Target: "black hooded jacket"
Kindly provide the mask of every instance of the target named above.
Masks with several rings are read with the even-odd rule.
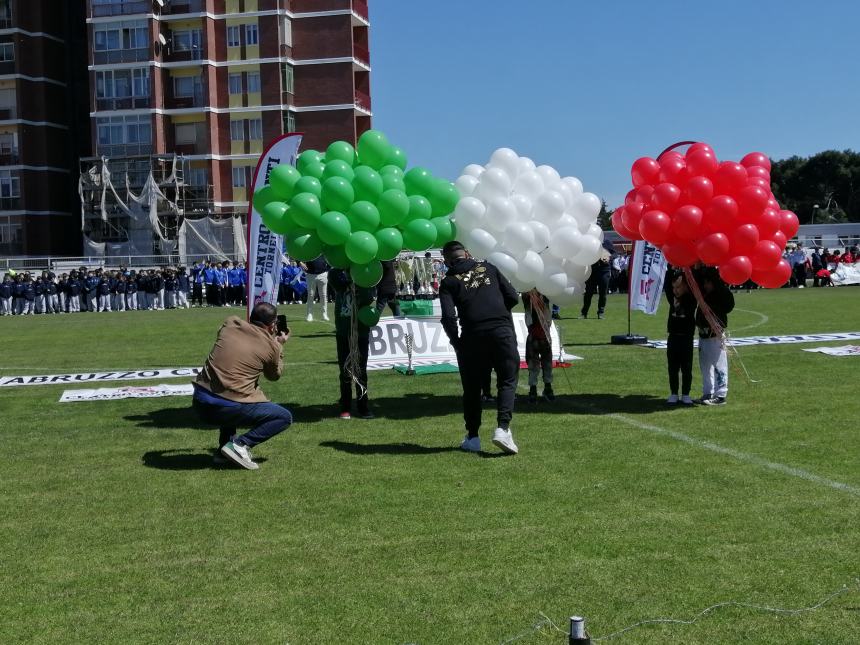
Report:
[[[513,321],[510,311],[519,301],[518,293],[493,264],[463,258],[450,267],[440,286],[440,301],[442,312],[441,323],[453,345],[460,335],[457,324],[458,317],[463,337],[503,327],[513,328]]]

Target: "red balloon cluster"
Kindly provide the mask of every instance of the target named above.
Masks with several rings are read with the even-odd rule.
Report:
[[[704,143],[694,143],[684,154],[674,151],[665,152],[658,160],[647,157],[637,159],[632,166],[631,174],[634,188],[627,194],[624,205],[615,210],[612,216],[613,228],[623,237],[633,240],[644,239],[662,250],[668,261],[675,266],[688,267],[699,261],[719,267],[721,278],[730,284],[741,284],[750,279],[764,287],[773,288],[782,286],[790,277],[790,265],[781,257],[787,241],[796,234],[800,225],[794,212],[781,210],[770,189],[770,161],[766,155],[756,152],[748,154],[738,163],[718,160],[712,148]]]

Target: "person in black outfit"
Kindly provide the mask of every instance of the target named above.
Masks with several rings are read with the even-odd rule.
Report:
[[[669,314],[667,322],[667,356],[670,390],[670,394],[666,402],[671,405],[676,405],[679,401],[685,405],[693,405],[690,393],[692,382],[692,365],[694,344],[696,301],[690,291],[683,273],[669,271],[664,282],[664,290],[669,303]],[[679,370],[681,375],[681,397],[679,400]]]
[[[462,450],[480,452],[479,431],[482,413],[481,390],[489,365],[496,371],[498,388],[497,409],[497,425],[492,442],[506,453],[515,454],[519,451],[509,428],[512,417],[520,361],[511,310],[519,301],[519,296],[508,280],[491,263],[472,260],[461,243],[452,240],[443,247],[443,258],[449,269],[440,286],[441,322],[457,355],[463,390],[464,417],[467,435],[461,445]],[[458,317],[462,332],[458,328]]]
[[[391,310],[393,316],[398,317],[402,315],[396,296],[397,288],[395,273],[395,261],[391,260],[381,262],[383,269],[382,277],[376,288],[377,290],[377,298],[376,305],[377,309],[381,314],[387,305]]]
[[[612,243],[608,240],[604,240],[600,258],[591,267],[591,273],[585,284],[585,290],[583,296],[583,304],[580,318],[587,318],[593,295],[599,292],[597,314],[599,319],[604,319],[604,315],[611,274],[611,258],[615,251]]]

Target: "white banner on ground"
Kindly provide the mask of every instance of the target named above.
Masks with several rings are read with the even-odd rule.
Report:
[[[161,384],[152,386],[133,386],[118,388],[81,389],[73,390],[65,390],[58,402],[100,401],[133,398],[151,398],[171,396],[189,396],[193,394],[193,388],[192,384],[178,385],[172,385]]]
[[[287,134],[274,141],[261,156],[255,171],[253,184],[249,193],[248,230],[248,278],[247,282],[248,296],[247,318],[254,305],[260,302],[277,303],[283,252],[283,236],[273,232],[264,225],[260,214],[253,205],[253,194],[260,188],[269,183],[269,175],[272,169],[278,165],[284,163],[295,165],[302,136],[301,134]]]
[[[449,342],[441,323],[440,317],[418,317],[416,318],[384,318],[370,331],[368,370],[388,369],[409,363],[405,336],[411,333],[413,337],[413,365],[428,365],[446,363],[457,363],[456,352]],[[525,361],[525,347],[527,331],[524,313],[514,313],[513,317],[517,338],[517,343],[521,361]],[[576,360],[578,357],[564,353],[555,323],[551,328],[551,339],[553,358],[560,360]]]
[[[830,279],[833,284],[837,286],[850,285],[855,285],[860,284],[860,263],[850,264],[845,264],[839,263],[831,273]]]
[[[728,338],[728,344],[735,346],[770,345],[783,344],[790,344],[825,341],[852,340],[860,339],[860,332],[843,332],[839,333],[802,334],[794,335],[772,336],[762,336],[735,338]],[[667,341],[653,341],[642,346],[660,349],[666,349]],[[697,347],[698,340],[693,341]]]
[[[186,367],[184,368],[165,368],[152,370],[122,371],[113,372],[46,375],[6,376],[0,377],[0,387],[8,387],[32,385],[49,385],[97,381],[101,382],[110,381],[141,380],[172,378],[187,378],[194,377],[201,371],[200,367]]]
[[[630,279],[629,291],[630,295],[630,309],[641,311],[648,314],[655,314],[663,293],[663,285],[667,268],[667,261],[661,250],[644,241],[635,241],[632,261],[629,265]]]
[[[804,349],[801,351],[821,353],[833,356],[860,356],[860,346],[854,345],[844,345],[846,346],[832,347],[820,347],[808,349]]]

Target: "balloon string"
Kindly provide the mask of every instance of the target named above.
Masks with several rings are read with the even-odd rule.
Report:
[[[351,299],[350,314],[349,352],[343,368],[352,381],[356,386],[359,393],[359,398],[363,398],[367,392],[367,388],[358,376],[361,372],[361,354],[358,343],[359,342],[357,308],[357,300],[356,287],[354,281],[350,285],[350,294]]]

